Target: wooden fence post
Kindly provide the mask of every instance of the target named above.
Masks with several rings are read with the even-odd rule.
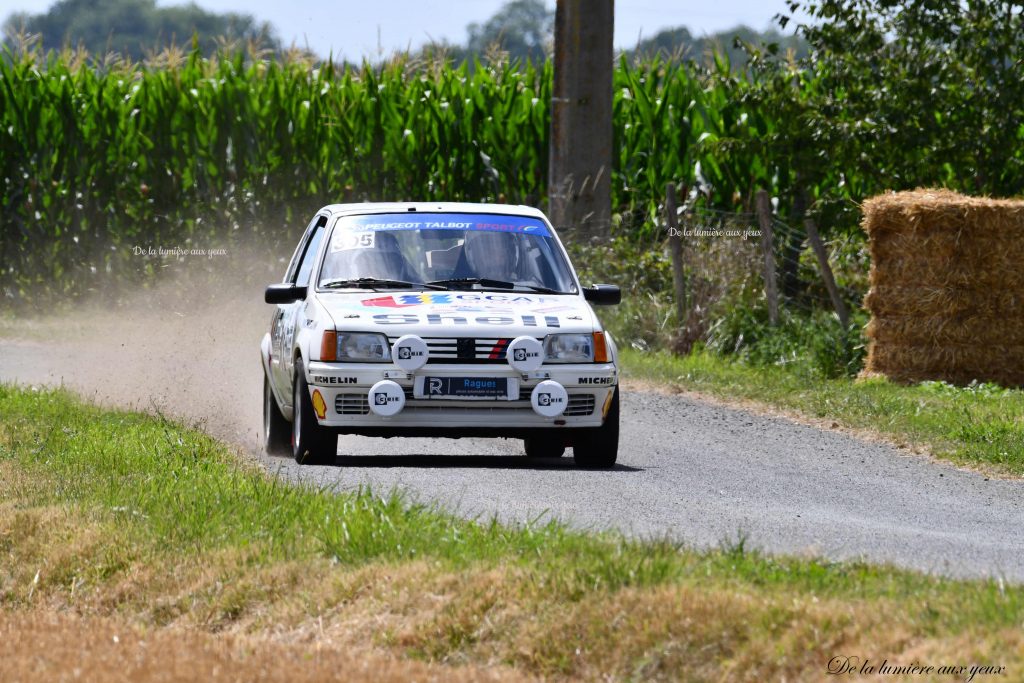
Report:
[[[677,318],[677,326],[682,330],[686,324],[687,297],[685,275],[683,268],[683,253],[682,234],[679,228],[676,201],[676,189],[674,183],[668,183],[666,187],[666,196],[665,207],[669,232],[669,248],[672,262],[673,278]]]
[[[815,221],[811,218],[806,218],[804,223],[810,244],[818,262],[824,283],[832,301],[844,330],[848,329],[849,317],[847,309],[841,298],[830,267],[824,245],[819,235]]]
[[[761,233],[761,245],[764,258],[764,266],[763,273],[765,289],[769,312],[769,320],[772,325],[776,325],[778,321],[778,293],[776,279],[776,267],[773,246],[772,211],[768,194],[763,188],[756,193],[756,207]]]

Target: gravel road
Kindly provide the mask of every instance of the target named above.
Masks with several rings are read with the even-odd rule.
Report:
[[[575,470],[571,458],[526,461],[519,442],[506,440],[340,438],[338,467],[298,467],[292,460],[259,455],[261,380],[257,344],[270,315],[257,288],[221,292],[209,307],[155,302],[118,316],[99,309],[64,318],[29,322],[0,340],[0,380],[33,384],[64,384],[101,403],[158,411],[199,425],[256,457],[271,471],[288,480],[305,480],[351,488],[368,484],[378,490],[401,489],[420,501],[437,501],[460,514],[520,521],[549,515],[591,529],[616,528],[639,537],[668,536],[702,549],[745,538],[747,545],[775,553],[872,560],[950,576],[997,577],[1024,583],[1024,481],[990,479],[884,445],[861,441],[847,435],[671,395],[628,390],[623,394],[620,463],[612,472]]]

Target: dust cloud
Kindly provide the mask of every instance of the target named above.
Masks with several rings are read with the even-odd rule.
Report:
[[[6,324],[0,343],[0,380],[64,386],[99,404],[163,414],[200,428],[253,454],[261,447],[262,375],[258,345],[270,322],[271,308],[262,301],[265,285],[280,280],[291,255],[255,249],[230,249],[215,256],[172,255],[152,257],[153,266],[161,270],[159,279],[116,289],[104,286],[103,293],[58,313],[19,318]]]

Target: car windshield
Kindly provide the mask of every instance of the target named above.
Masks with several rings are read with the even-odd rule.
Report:
[[[320,287],[394,287],[431,285],[431,289],[516,288],[557,293],[576,293],[576,288],[568,265],[547,225],[539,218],[493,214],[434,213],[397,213],[348,216],[340,218],[334,227],[320,273]]]

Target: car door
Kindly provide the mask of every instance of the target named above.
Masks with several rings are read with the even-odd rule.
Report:
[[[293,392],[295,343],[302,324],[306,303],[305,299],[283,306],[282,329],[281,371],[284,380],[279,386],[288,387],[288,400],[290,403]],[[327,216],[321,214],[315,221],[291,284],[310,287],[310,279],[326,228]]]
[[[298,301],[287,304],[277,304],[271,323],[271,378],[285,404],[290,405],[292,399],[291,387],[293,368],[292,350],[294,346],[295,332],[295,323],[298,313],[304,307],[305,301]],[[317,215],[308,226],[294,254],[283,282],[304,284],[299,280],[304,277],[307,284],[312,263],[315,258],[327,219],[327,215]]]

